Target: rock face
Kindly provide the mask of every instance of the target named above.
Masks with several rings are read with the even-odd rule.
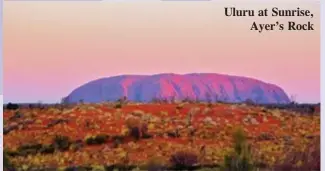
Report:
[[[258,103],[287,103],[290,101],[286,93],[278,86],[250,78],[217,74],[201,73],[203,74],[184,74],[186,75],[172,74],[142,75],[124,75],[98,79],[85,84],[74,90],[64,99],[65,102],[70,103],[80,102],[80,100],[91,103],[116,100],[124,96],[126,96],[129,100],[134,101],[148,102],[155,98],[162,99],[169,99],[173,98],[179,100],[187,98],[192,99],[206,100],[210,99],[213,101],[217,100],[221,101],[236,102],[241,102],[250,99]]]

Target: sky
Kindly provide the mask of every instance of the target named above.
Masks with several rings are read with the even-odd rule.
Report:
[[[4,102],[59,102],[61,98],[66,96],[74,89],[90,81],[98,78],[124,74],[189,73],[217,73],[250,77],[281,86],[289,96],[293,94],[298,102],[320,102],[320,6],[318,1],[276,1],[260,3],[256,1],[249,1],[245,3],[238,0],[228,1],[180,2],[160,1],[156,0],[128,2],[124,1],[80,2],[40,2],[34,1],[26,2],[18,1],[12,2],[4,0],[3,21],[3,80]],[[302,9],[309,9],[314,14],[314,18],[302,17],[225,17],[224,12],[224,7],[233,7],[235,3],[237,9],[262,9],[276,7],[283,9],[294,9],[298,6]],[[315,31],[272,31],[259,33],[250,29],[253,22],[265,24],[279,22],[284,23],[289,20],[301,23],[313,22]]]

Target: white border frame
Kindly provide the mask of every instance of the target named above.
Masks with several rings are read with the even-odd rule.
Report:
[[[325,69],[323,65],[324,65],[325,59],[325,45],[324,41],[325,35],[325,1],[320,1],[321,10],[320,13],[320,25],[321,23],[320,30],[321,41],[320,44],[321,48],[320,49],[320,56],[321,74],[320,72],[321,79],[320,77],[321,83],[321,91],[320,89],[321,94],[321,109],[325,109],[325,104],[323,103],[322,102],[325,102]],[[3,24],[3,0],[0,0],[0,39],[1,37],[0,44],[0,102],[1,106],[0,113],[1,111],[0,123],[1,121],[0,128],[1,133],[0,144],[1,151],[0,158],[1,167],[3,171],[3,79],[2,81],[3,75],[3,41]],[[322,144],[325,144],[325,136],[322,135],[322,132],[325,132],[325,125],[321,124],[321,163],[325,163],[325,148],[322,148]],[[325,122],[323,117],[321,115],[321,123],[322,123]],[[325,167],[321,165],[321,171],[325,170]]]
[[[0,102],[1,106],[0,109],[1,115],[0,119],[1,123],[0,124],[1,124],[0,129],[1,130],[0,145],[1,150],[0,159],[1,167],[2,169],[0,169],[1,170],[3,170],[3,150],[4,150],[3,147],[3,95],[0,95]],[[2,43],[0,43],[1,48],[0,51],[2,54]],[[1,39],[0,41],[2,42],[2,35],[1,37],[0,35]],[[0,30],[1,32],[0,34],[2,34],[2,30]],[[1,3],[0,6],[2,9]],[[0,69],[2,70],[2,66]],[[0,0],[1,2],[3,1],[1,0]],[[1,12],[3,11],[1,10],[0,10]],[[1,24],[0,27],[2,27]]]
[[[325,99],[325,70],[324,66],[325,58],[325,46],[324,40],[325,36],[325,2],[320,0],[320,44],[320,76],[321,84],[320,88],[321,96],[321,133],[320,131],[321,141],[321,171],[325,170],[325,168],[322,164],[323,162],[325,165],[325,148],[323,148],[322,144],[325,144],[325,136],[322,135],[323,132],[325,132],[324,118],[322,115],[322,109],[325,109],[325,103],[324,105]]]
[[[0,40],[1,38],[0,43],[0,102],[1,106],[0,113],[1,111],[0,122],[0,132],[1,130],[0,139],[0,152],[1,150],[0,158],[1,168],[0,170],[3,170],[3,0],[0,0]]]

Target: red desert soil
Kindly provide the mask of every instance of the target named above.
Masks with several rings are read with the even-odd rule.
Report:
[[[148,126],[148,133],[155,137],[136,141],[129,137],[117,148],[113,148],[113,141],[108,141],[101,145],[88,145],[77,151],[55,152],[51,154],[37,154],[26,157],[10,157],[10,161],[17,165],[52,166],[82,165],[89,164],[95,165],[104,164],[111,164],[125,162],[126,156],[128,164],[145,164],[152,156],[159,156],[167,162],[170,156],[177,151],[188,150],[200,155],[202,146],[205,146],[205,154],[199,163],[217,164],[222,162],[225,155],[232,150],[232,133],[235,127],[239,126],[243,127],[253,148],[255,157],[269,164],[273,164],[276,160],[284,157],[287,150],[294,148],[303,149],[313,136],[320,136],[320,115],[301,115],[283,110],[268,110],[261,107],[255,107],[243,105],[227,104],[214,104],[210,107],[206,104],[129,104],[119,109],[115,109],[113,104],[107,103],[99,104],[82,104],[69,109],[50,108],[46,109],[21,109],[17,111],[4,111],[5,126],[29,119],[35,122],[21,127],[4,135],[4,148],[15,152],[20,145],[34,143],[51,144],[55,135],[69,136],[71,140],[85,140],[86,137],[104,134],[111,136],[118,135],[127,135],[127,126],[124,121],[132,114],[146,121]],[[64,119],[69,121],[61,123],[49,128],[46,126],[54,119]],[[174,131],[178,128],[181,138],[173,138],[166,135],[167,131]],[[18,112],[25,116],[14,121],[8,120]],[[190,129],[196,129],[195,135],[189,135]],[[190,128],[185,125],[191,120]],[[262,137],[272,137],[267,139]]]

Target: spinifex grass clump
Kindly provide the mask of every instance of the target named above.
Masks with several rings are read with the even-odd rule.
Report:
[[[53,154],[55,152],[55,148],[53,144],[48,144],[50,145],[43,145],[41,149],[39,151],[40,153],[45,154]]]
[[[8,155],[6,150],[4,150],[3,153],[3,170],[6,171],[14,171],[15,170],[10,161],[9,160]]]
[[[162,157],[154,156],[155,157],[151,157],[148,161],[147,166],[147,170],[150,171],[164,171],[166,168],[165,164]]]
[[[42,148],[42,144],[36,143],[34,144],[25,144],[19,147],[18,146],[17,153],[18,151],[19,155],[24,156],[26,156],[30,154],[34,154],[38,153],[38,151]]]
[[[86,137],[86,144],[91,145],[97,145],[106,143],[106,142],[109,138],[109,136],[104,134],[99,134],[99,135],[88,137]]]
[[[53,144],[55,148],[61,151],[65,151],[68,150],[71,144],[70,138],[66,136],[58,135],[56,135],[53,140]]]
[[[247,142],[245,133],[242,128],[237,128],[234,133],[233,135],[234,143],[234,152],[230,154],[225,156],[223,170],[228,171],[250,171],[254,170],[251,154],[251,150],[250,146]]]
[[[170,162],[175,168],[176,169],[189,169],[194,166],[198,164],[198,156],[192,152],[180,151],[181,152],[177,152],[171,156],[170,161]]]
[[[125,121],[128,129],[129,135],[135,139],[138,140],[142,137],[148,138],[147,137],[149,136],[147,132],[148,130],[147,126],[140,118],[133,116],[131,117],[130,117]]]

